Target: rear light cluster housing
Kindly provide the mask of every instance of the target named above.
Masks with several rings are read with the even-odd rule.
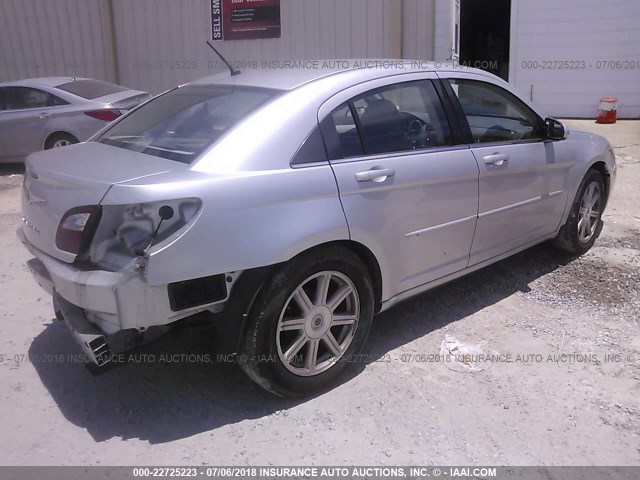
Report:
[[[162,242],[181,236],[201,211],[202,201],[196,198],[174,200],[141,204],[104,206],[80,206],[67,211],[62,217],[58,225],[55,242],[58,249],[75,255],[85,255],[88,260],[103,268],[114,271],[126,267],[132,259],[146,254],[147,250]],[[161,216],[163,209],[171,210],[172,215],[163,220]]]
[[[88,247],[100,221],[101,214],[101,210],[99,206],[82,206],[67,211],[63,216],[59,224],[56,234],[56,245],[58,249],[77,255],[83,253]]]
[[[93,110],[84,112],[84,114],[90,117],[106,122],[111,122],[118,118],[122,115],[121,111],[117,109],[101,109],[99,110]]]
[[[135,204],[105,205],[101,207],[99,226],[89,236],[90,241],[88,257],[92,264],[109,271],[117,271],[130,268],[133,261],[151,254],[161,245],[165,246],[176,240],[186,232],[197,218],[202,208],[202,201],[196,198],[184,198]],[[172,215],[163,215],[163,211],[171,210]]]

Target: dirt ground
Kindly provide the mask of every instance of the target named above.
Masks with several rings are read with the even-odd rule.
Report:
[[[233,362],[135,363],[93,378],[82,364],[64,360],[80,352],[63,323],[54,320],[51,300],[33,281],[24,264],[30,256],[14,236],[19,224],[20,168],[3,167],[0,182],[0,392],[0,465],[411,465],[415,464],[544,465],[640,465],[640,122],[625,122],[603,127],[587,121],[569,121],[570,126],[606,135],[616,148],[620,166],[618,182],[605,218],[604,232],[590,253],[571,260],[543,245],[409,301],[376,318],[367,351],[382,358],[362,365],[354,376],[327,394],[303,402],[276,399],[252,384]],[[445,335],[492,353],[492,361],[480,364],[480,371],[465,371],[456,364],[437,361]],[[145,349],[145,354],[211,352],[207,333],[194,330]]]

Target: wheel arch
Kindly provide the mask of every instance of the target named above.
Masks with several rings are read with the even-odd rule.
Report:
[[[570,172],[572,172],[567,177],[567,187],[568,193],[566,206],[560,223],[558,227],[557,234],[568,220],[575,197],[578,193],[578,190],[584,178],[588,175],[591,170],[597,171],[603,179],[605,194],[605,208],[607,207],[615,176],[615,172],[610,171],[612,168],[604,155],[598,155],[586,162],[577,164]]]
[[[367,247],[361,243],[351,240],[340,240],[319,247],[335,245],[340,246],[353,252],[359,257],[366,267],[369,273],[374,286],[375,302],[375,306],[374,310],[376,314],[381,310],[382,304],[382,290],[383,286],[382,279],[382,273],[380,265],[374,253]]]
[[[609,198],[610,194],[611,184],[611,173],[609,170],[609,168],[605,162],[600,160],[592,164],[589,168],[589,170],[595,170],[599,172],[602,176],[605,190],[604,194],[605,196],[605,208],[608,203]]]
[[[61,136],[61,135],[73,137],[76,141],[80,142],[77,136],[67,131],[61,130],[57,130],[53,132],[46,136],[43,146],[44,149],[46,149],[50,141],[57,136]]]
[[[285,262],[245,271],[241,274],[237,283],[231,293],[229,302],[221,313],[210,314],[211,319],[219,328],[219,333],[221,337],[221,342],[226,348],[230,347],[235,351],[246,330],[246,320],[252,309],[262,289],[269,281],[275,273]],[[299,253],[290,259],[318,250],[339,246],[355,254],[363,263],[369,272],[374,288],[374,312],[378,313],[382,306],[382,272],[378,260],[370,249],[361,243],[351,240],[336,240],[314,246]]]
[[[316,245],[306,249],[295,255],[292,259],[299,256],[308,254],[309,252],[338,246],[347,249],[356,255],[363,263],[366,267],[369,273],[374,286],[375,302],[375,312],[378,313],[382,305],[383,281],[383,276],[379,261],[373,252],[368,247],[361,243],[353,240],[335,240]]]

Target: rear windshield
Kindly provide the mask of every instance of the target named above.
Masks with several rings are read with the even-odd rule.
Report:
[[[150,101],[125,117],[99,138],[98,142],[189,164],[219,139],[226,132],[259,107],[277,95],[280,91],[268,89],[219,85],[192,85],[179,88]]]
[[[86,99],[93,99],[110,95],[121,92],[127,91],[128,89],[124,87],[107,82],[98,80],[79,80],[57,86],[57,88]]]

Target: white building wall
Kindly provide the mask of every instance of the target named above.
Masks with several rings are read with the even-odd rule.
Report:
[[[230,60],[242,67],[244,62],[283,60],[396,57],[399,53],[401,29],[398,3],[387,0],[281,0],[282,37],[278,39],[246,40],[217,42],[216,47]],[[205,43],[211,36],[210,0],[113,0],[119,71],[121,83],[130,87],[144,89],[157,93],[176,85],[220,71],[218,59]],[[398,24],[394,25],[396,15]]]
[[[403,11],[402,28],[403,32],[403,45],[402,56],[407,59],[434,60],[435,39],[434,32],[436,6],[437,0],[404,0],[402,7]]]
[[[4,81],[43,76],[83,76],[112,79],[112,74],[109,69],[109,59],[104,47],[108,32],[104,32],[105,3],[101,0],[0,0],[0,81]]]
[[[0,81],[40,76],[71,75],[117,80],[124,85],[157,93],[182,83],[220,71],[218,59],[204,42],[211,39],[210,0],[0,0]],[[396,58],[401,55],[402,39],[402,9],[400,0],[282,0],[282,37],[278,39],[232,41],[219,42],[217,46],[230,59],[236,62],[283,60],[359,58]],[[407,38],[413,52],[428,52],[431,29],[426,19],[426,30]],[[434,0],[408,0],[410,11],[423,9]]]
[[[636,0],[546,0],[513,0],[510,80],[522,94],[529,96],[533,88],[533,101],[544,109],[549,115],[592,118],[596,116],[600,97],[613,97],[619,98],[619,117],[640,118],[640,2]],[[543,68],[541,62],[551,60],[566,60],[576,62],[585,62],[586,69],[567,70],[555,68]],[[627,65],[610,65],[614,68],[598,69],[598,61],[601,65],[611,61],[627,61],[636,63]],[[538,61],[538,68],[531,68],[530,61]],[[553,67],[548,62],[544,67]]]
[[[453,46],[453,0],[435,0],[435,15],[434,60],[438,60],[442,61],[451,59]]]
[[[31,77],[61,75],[94,77],[118,81],[124,85],[157,93],[174,86],[219,71],[219,61],[203,42],[211,37],[210,0],[0,0],[0,81]],[[512,0],[510,80],[522,94],[530,97],[551,115],[593,118],[597,113],[599,99],[605,95],[619,98],[619,117],[638,118],[640,112],[640,0]],[[451,58],[453,0],[282,0],[282,39],[219,42],[218,46],[234,63],[329,58],[367,58],[398,57],[443,60]],[[552,60],[585,61],[585,69],[568,70],[542,67],[541,62]],[[636,62],[609,65],[609,61]],[[528,62],[538,62],[538,68],[533,68]]]

